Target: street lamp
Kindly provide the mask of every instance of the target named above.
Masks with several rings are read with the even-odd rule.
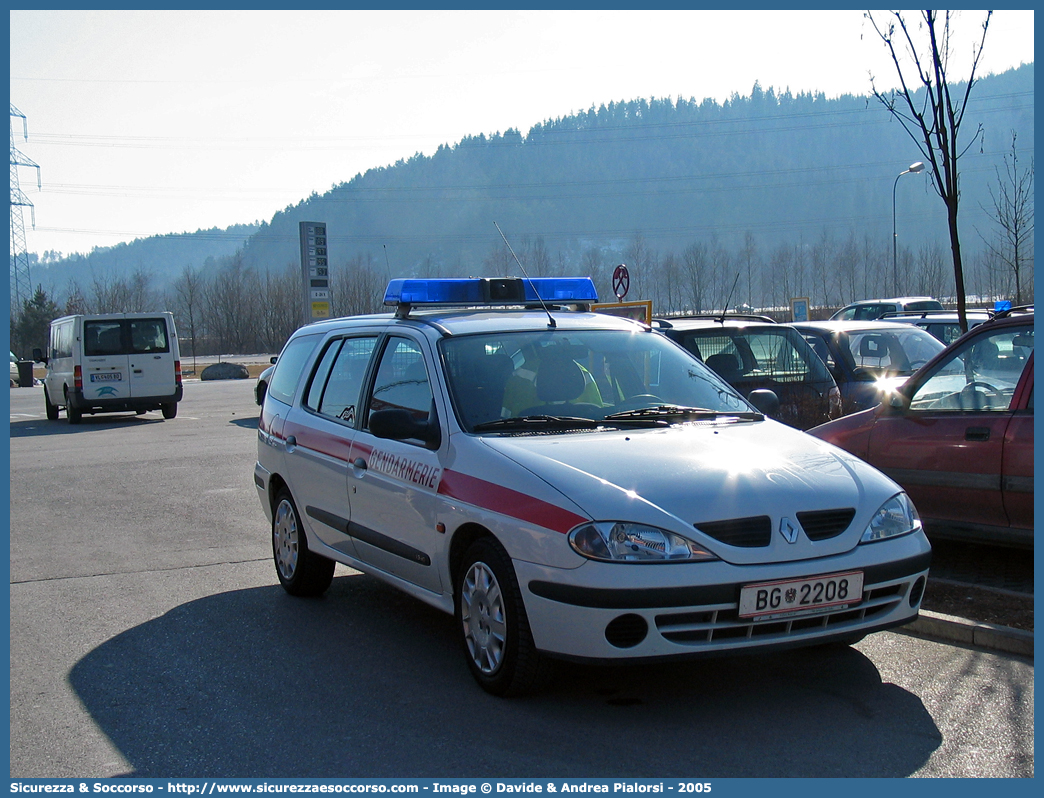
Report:
[[[897,246],[896,223],[896,189],[899,178],[908,173],[917,173],[923,171],[925,167],[924,162],[915,162],[897,176],[893,185],[893,194],[892,198],[893,212],[893,287],[895,296],[899,295],[897,262]]]

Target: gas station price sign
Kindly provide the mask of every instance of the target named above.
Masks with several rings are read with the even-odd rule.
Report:
[[[299,222],[304,309],[304,324],[330,317],[331,299],[329,284],[329,262],[327,225],[323,222]]]

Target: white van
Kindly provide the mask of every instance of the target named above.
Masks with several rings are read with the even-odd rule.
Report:
[[[116,412],[161,410],[165,419],[175,418],[183,392],[179,346],[171,312],[155,312],[65,316],[51,321],[48,351],[46,356],[38,349],[34,349],[34,359],[47,365],[44,381],[45,405],[48,419],[55,420],[64,406],[70,424],[79,423],[83,413]]]

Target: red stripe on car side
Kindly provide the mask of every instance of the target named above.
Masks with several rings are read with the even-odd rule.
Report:
[[[438,492],[448,497],[466,502],[494,512],[506,515],[565,534],[576,525],[589,519],[560,507],[525,494],[460,472],[444,470]]]

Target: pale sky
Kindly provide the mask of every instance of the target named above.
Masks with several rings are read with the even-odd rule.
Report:
[[[41,167],[42,191],[34,168],[19,168],[20,187],[35,206],[35,230],[29,208],[23,209],[28,251],[84,252],[140,237],[269,220],[276,212],[366,171],[476,135],[518,129],[524,136],[534,124],[610,102],[652,97],[723,101],[733,94],[748,95],[756,80],[764,89],[867,95],[872,73],[882,88],[895,84],[895,67],[861,11],[289,11],[12,11],[11,16],[11,103],[27,117],[29,138],[24,140],[21,119],[11,117],[15,147]],[[997,73],[1034,60],[1033,11],[996,11],[991,21],[979,74]],[[984,12],[965,11],[957,21],[966,37],[958,43],[954,64],[970,64],[973,37],[977,44]]]

